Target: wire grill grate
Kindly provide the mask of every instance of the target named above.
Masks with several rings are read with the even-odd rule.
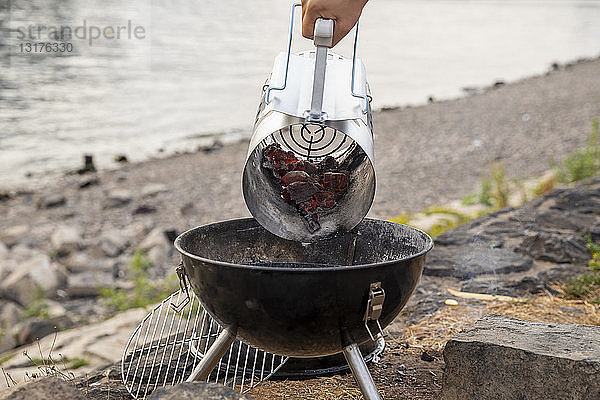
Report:
[[[223,329],[203,308],[197,297],[189,290],[189,302],[177,313],[172,307],[179,304],[187,295],[185,290],[179,290],[162,301],[142,320],[131,336],[124,351],[121,364],[123,383],[134,399],[144,399],[158,387],[171,386],[184,382]],[[206,381],[220,383],[242,393],[246,393],[271,376],[284,365],[288,357],[271,354],[235,340]]]

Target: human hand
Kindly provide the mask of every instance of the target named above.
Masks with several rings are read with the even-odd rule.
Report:
[[[305,38],[313,39],[315,21],[319,18],[325,18],[334,20],[333,48],[354,26],[360,17],[363,8],[368,0],[302,0],[302,33]]]

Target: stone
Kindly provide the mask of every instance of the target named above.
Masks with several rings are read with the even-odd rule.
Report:
[[[48,314],[48,318],[54,321],[61,321],[65,319],[67,315],[67,311],[63,305],[56,301],[49,299],[45,299],[42,301],[46,304],[45,310]]]
[[[7,246],[4,243],[0,242],[0,260],[5,259],[7,258],[9,254],[9,250]]]
[[[435,246],[462,246],[466,245],[483,246],[498,248],[502,248],[505,242],[500,238],[487,235],[479,232],[475,233],[457,230],[450,230],[435,237]]]
[[[51,236],[51,243],[55,251],[62,255],[65,255],[75,251],[79,250],[81,242],[81,232],[77,227],[73,226],[65,225],[61,225],[55,229]]]
[[[575,188],[570,190],[565,189],[559,190],[555,192],[555,203],[551,208],[565,211],[566,210],[576,210],[580,213],[585,214],[597,214],[600,207],[600,194],[591,190],[585,190],[585,188]]]
[[[535,223],[538,230],[547,231],[562,230],[582,233],[593,223],[595,219],[593,214],[583,214],[578,212],[568,211],[549,210],[536,213]]]
[[[32,258],[15,269],[0,285],[0,290],[3,296],[18,303],[23,306],[28,305],[41,295],[53,294],[60,286],[61,279],[48,256],[42,254]]]
[[[23,309],[15,303],[8,301],[3,301],[0,307],[0,353],[12,349],[18,345],[16,338],[11,333],[11,328],[19,323],[23,315]]]
[[[0,400],[60,400],[64,399],[75,400],[85,400],[84,393],[76,388],[74,385],[56,376],[46,376],[34,379],[22,384],[17,385],[0,391]]]
[[[147,257],[153,266],[163,266],[167,264],[169,260],[169,247],[157,246],[151,248],[147,253]]]
[[[141,198],[142,197],[151,197],[163,192],[167,192],[169,188],[165,185],[161,183],[149,183],[145,185],[144,185],[140,191]]]
[[[568,281],[569,279],[579,275],[584,272],[588,268],[582,264],[561,264],[546,270],[542,271],[538,274],[539,278],[548,283],[563,283]]]
[[[93,186],[98,185],[100,182],[98,178],[96,177],[89,177],[91,178],[87,178],[80,181],[78,186],[80,190],[81,189],[86,189]]]
[[[99,238],[94,241],[89,247],[88,253],[93,256],[98,257],[116,257],[121,254],[128,245],[129,245],[128,240],[124,233],[120,230],[116,229],[106,231],[102,232]]]
[[[0,230],[0,242],[4,243],[6,246],[11,247],[21,241],[29,232],[30,228],[26,225],[18,225],[10,227]]]
[[[54,333],[56,330],[55,324],[48,320],[36,318],[30,318],[12,327],[11,332],[16,339],[19,346],[35,342],[37,340]]]
[[[533,294],[544,293],[550,293],[554,295],[558,294],[558,292],[546,284],[546,282],[538,277],[525,277],[520,280],[500,280],[496,279],[488,280],[472,280],[464,283],[461,289],[464,292],[497,295],[502,295],[516,297],[522,297]]]
[[[165,233],[165,229],[158,227],[152,230],[146,237],[137,247],[139,250],[148,252],[151,249],[155,247],[160,247],[164,249],[168,250],[171,244],[168,240]]]
[[[132,215],[136,215],[151,214],[156,212],[158,210],[154,207],[149,205],[143,204],[134,209],[132,212]]]
[[[185,382],[174,386],[168,387],[162,387],[155,390],[148,398],[148,400],[194,400],[198,399],[207,400],[253,400],[249,395],[241,394],[230,388],[215,383],[197,382]]]
[[[108,192],[105,199],[103,203],[103,208],[113,208],[122,206],[128,204],[132,199],[132,195],[130,191],[125,189],[113,189]]]
[[[2,301],[0,308],[0,323],[2,328],[5,329],[9,327],[18,323],[22,319],[24,309],[17,304],[13,302],[7,301]]]
[[[569,399],[573,400],[596,399],[600,398],[600,327],[596,326],[535,322],[525,321],[498,315],[489,315],[480,319],[472,326],[454,336],[446,345],[444,350],[445,372],[442,391],[440,398],[445,400],[482,399],[509,400],[509,399],[550,400]]]
[[[67,282],[66,291],[69,296],[76,297],[83,297],[98,296],[100,288],[109,287],[115,287],[115,281],[112,273],[108,273],[99,271],[89,271],[68,275]]]
[[[95,271],[110,272],[114,271],[115,261],[101,257],[93,257],[85,252],[78,252],[70,255],[65,259],[62,262],[69,272],[76,273],[88,271]]]
[[[154,223],[151,218],[146,218],[138,221],[134,221],[123,230],[124,235],[127,237],[130,243],[139,243],[140,238],[144,237],[151,231],[154,226]]]
[[[590,237],[592,241],[596,242],[600,242],[600,223],[594,223],[596,224],[592,224],[589,230]]]
[[[586,262],[591,257],[586,246],[586,241],[582,236],[566,235],[544,232],[538,232],[537,234],[525,238],[517,250],[519,252],[527,255],[539,260],[548,261],[554,263],[569,263]]]
[[[67,201],[65,196],[59,193],[53,193],[44,195],[39,198],[37,202],[37,207],[40,209],[46,209],[58,207],[65,205]]]
[[[428,257],[423,274],[434,276],[439,276],[454,277],[463,280],[468,280],[480,275],[487,275],[506,274],[514,272],[522,272],[530,269],[533,262],[531,258],[518,255],[510,251],[503,249],[488,247],[449,248],[439,247],[433,249]]]

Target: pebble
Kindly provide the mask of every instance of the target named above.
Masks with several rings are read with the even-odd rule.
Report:
[[[97,271],[88,271],[69,275],[67,281],[66,291],[69,296],[76,297],[83,297],[98,296],[100,288],[108,287],[112,288],[115,287],[115,281],[112,273]]]
[[[67,203],[67,199],[64,195],[57,193],[53,193],[40,197],[37,202],[37,207],[40,209],[46,209],[53,208],[65,205]]]
[[[61,225],[52,233],[51,238],[51,242],[54,250],[60,254],[68,254],[79,249],[81,244],[81,239],[82,235],[80,229],[74,226],[65,225]]]
[[[11,329],[12,334],[16,339],[18,345],[23,345],[31,343],[46,336],[54,333],[56,329],[55,325],[50,321],[37,318],[31,318],[19,323]]]
[[[4,243],[6,246],[11,247],[23,239],[27,235],[29,231],[29,227],[26,225],[17,225],[15,226],[9,227],[5,229],[0,230],[0,242]]]
[[[105,199],[103,203],[103,208],[111,208],[120,207],[129,203],[132,199],[132,195],[130,191],[125,189],[113,189],[108,192]]]
[[[151,197],[163,192],[167,192],[169,188],[165,185],[161,183],[150,183],[145,185],[144,185],[140,191],[140,196],[143,197]]]
[[[75,273],[90,271],[101,271],[108,272],[112,271],[115,263],[113,260],[101,257],[93,257],[85,252],[78,252],[72,254],[61,262],[70,272]]]

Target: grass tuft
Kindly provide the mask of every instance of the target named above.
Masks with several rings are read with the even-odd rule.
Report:
[[[589,137],[586,147],[578,150],[573,154],[564,159],[560,165],[556,169],[557,178],[559,182],[568,183],[575,182],[600,174],[600,155],[599,130],[599,123],[596,118],[592,124],[592,131]]]
[[[149,277],[149,270],[152,264],[143,252],[137,250],[130,263],[132,274],[132,280],[134,284],[133,294],[124,289],[100,288],[100,295],[105,301],[108,307],[115,311],[122,311],[133,308],[146,307],[156,303],[170,294],[178,288],[179,282],[176,275],[172,274],[163,281],[162,285],[152,282]]]
[[[572,297],[579,298],[589,301],[596,304],[600,304],[600,243],[594,243],[588,236],[588,242],[587,247],[590,252],[592,257],[588,262],[589,270],[576,278],[569,280],[565,287],[565,292]]]

